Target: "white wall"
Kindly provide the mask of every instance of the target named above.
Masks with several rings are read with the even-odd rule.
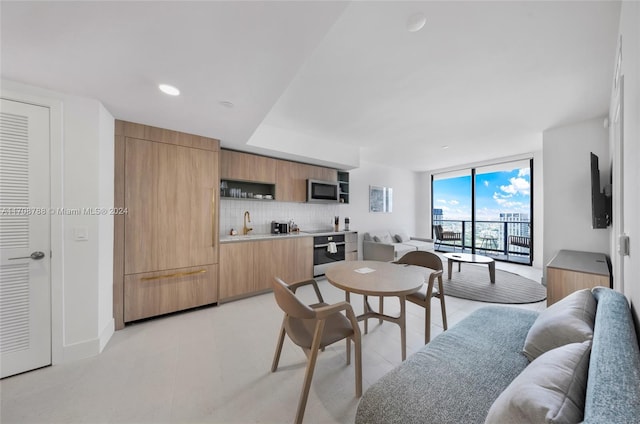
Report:
[[[423,235],[423,237],[432,238],[432,225],[431,202],[431,182],[432,172],[421,172],[416,174],[415,179],[416,179],[415,192],[414,194],[416,199],[416,232]]]
[[[633,1],[623,1],[621,9],[621,13],[619,34],[622,41],[622,68],[621,73],[624,77],[624,112],[623,135],[623,213],[624,219],[623,223],[624,231],[630,238],[630,255],[623,258],[624,293],[630,300],[638,333],[640,334],[640,184],[640,108],[640,3]],[[611,255],[616,255],[617,246],[614,241],[611,251]],[[614,215],[613,220],[621,218]],[[614,94],[612,92],[612,103]]]
[[[403,230],[413,236],[427,236],[429,235],[416,233],[416,225],[415,192],[416,174],[412,171],[362,161],[359,168],[350,171],[350,204],[339,205],[339,214],[342,226],[345,215],[350,218],[350,229],[359,232],[359,257],[362,258],[362,237],[365,232],[388,229],[393,230]],[[369,213],[369,185],[389,187],[393,189],[393,208],[391,213]]]
[[[113,215],[104,214],[99,217],[99,230],[98,237],[99,241],[98,262],[98,319],[99,351],[103,350],[115,330],[113,314],[113,254],[114,222]],[[99,103],[99,119],[98,174],[99,194],[98,207],[106,209],[113,208],[114,202],[114,117]]]
[[[77,359],[98,354],[112,335],[112,268],[113,216],[106,216],[81,214],[76,215],[52,216],[52,355],[54,363]],[[1,93],[17,100],[28,101],[52,107],[51,170],[52,208],[96,208],[103,205],[113,206],[113,118],[97,100],[79,97],[3,80]],[[87,228],[88,241],[75,241],[73,230]]]
[[[609,254],[609,245],[610,229],[592,229],[592,214],[590,172],[590,151],[599,157],[601,181],[609,181],[609,154],[608,131],[603,124],[605,117],[601,117],[545,131],[543,135],[544,213],[544,254],[543,263],[547,264],[561,249],[604,253]]]

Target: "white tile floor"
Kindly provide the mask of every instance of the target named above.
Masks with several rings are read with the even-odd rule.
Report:
[[[306,358],[300,349],[286,340],[278,372],[271,373],[270,368],[282,315],[270,293],[222,305],[169,316],[127,326],[124,330],[116,332],[102,354],[94,358],[45,368],[5,379],[0,382],[1,409],[0,418],[1,423],[134,423],[193,422],[224,423],[283,423],[293,421],[303,378]],[[305,423],[353,423],[358,401],[355,397],[354,368],[345,364],[345,342],[328,347],[319,357],[305,414]],[[390,323],[379,324],[370,321],[369,334],[363,336],[363,390],[401,362],[399,327]],[[408,302],[407,307],[407,351],[409,356],[423,346],[424,310]],[[446,302],[449,325],[454,325],[473,311],[488,304],[447,297]],[[499,263],[497,267],[540,281],[541,270],[529,267]],[[320,278],[320,288],[328,303],[344,300],[344,294]],[[432,338],[443,332],[439,308],[434,303]],[[391,313],[400,309],[394,299],[386,299],[385,312]],[[537,310],[544,309],[546,302],[513,306]],[[351,296],[357,314],[362,311],[362,297]],[[311,290],[300,291],[304,298],[312,300]]]

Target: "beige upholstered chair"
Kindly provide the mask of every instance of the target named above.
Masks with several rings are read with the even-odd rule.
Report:
[[[303,418],[316,361],[319,350],[338,341],[346,339],[347,347],[347,364],[350,364],[351,340],[355,345],[355,362],[356,396],[360,397],[362,393],[361,334],[356,317],[350,304],[345,301],[330,305],[325,303],[315,280],[308,280],[288,285],[279,278],[275,278],[273,283],[274,293],[277,303],[285,313],[271,370],[274,373],[277,369],[286,333],[294,343],[302,348],[308,359],[302,392],[299,400],[295,423],[301,423]],[[307,306],[296,297],[295,293],[296,289],[305,285],[312,285],[318,299],[318,303]],[[340,312],[346,312],[346,316]]]
[[[443,271],[443,266],[440,258],[435,253],[424,251],[415,251],[406,254],[395,263],[402,264],[416,265],[436,270],[430,274],[428,282],[417,292],[407,296],[406,300],[425,308],[425,344],[429,343],[430,339],[431,311],[431,298],[436,297],[440,299],[440,303],[444,330],[447,330],[447,323],[445,302],[442,277]],[[438,284],[435,288],[434,283],[437,278]]]

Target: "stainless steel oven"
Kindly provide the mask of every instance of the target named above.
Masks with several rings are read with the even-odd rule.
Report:
[[[345,237],[343,233],[338,235],[334,235],[314,236],[314,277],[325,274],[326,268],[337,262],[345,260]]]

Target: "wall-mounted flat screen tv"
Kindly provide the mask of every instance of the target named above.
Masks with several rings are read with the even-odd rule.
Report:
[[[601,189],[600,180],[599,161],[598,156],[591,152],[590,156],[591,162],[591,187],[592,209],[592,228],[595,229],[606,228],[611,222],[611,197],[606,195]]]

